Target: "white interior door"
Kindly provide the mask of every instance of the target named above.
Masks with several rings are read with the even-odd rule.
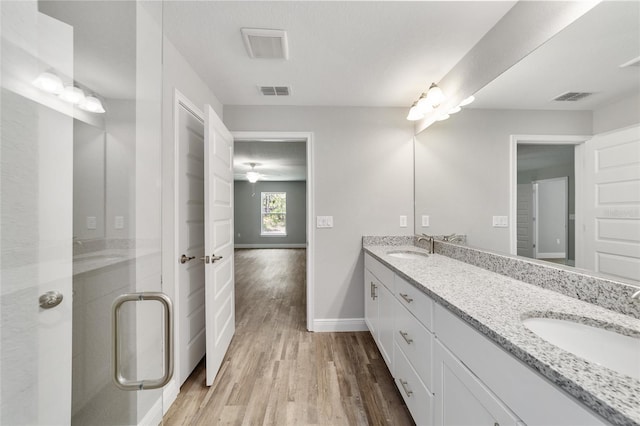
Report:
[[[532,258],[534,257],[533,248],[534,243],[533,228],[533,185],[530,183],[526,184],[517,184],[517,255]]]
[[[179,352],[178,385],[182,384],[205,354],[205,268],[201,258],[205,255],[204,244],[204,125],[202,119],[179,102],[178,109],[178,166],[177,177],[178,215],[177,258],[184,254],[188,260],[178,265],[178,296]]]
[[[640,281],[640,125],[596,136],[585,143],[586,158],[585,175],[586,192],[583,231],[585,235],[583,258],[584,264],[581,266],[606,274],[631,280]]]
[[[206,326],[206,359],[207,385],[212,385],[235,331],[235,307],[233,241],[233,138],[211,106],[205,105],[205,142],[204,146],[205,162],[205,252],[211,262],[205,264]]]

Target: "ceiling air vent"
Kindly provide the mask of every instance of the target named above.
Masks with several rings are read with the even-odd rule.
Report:
[[[554,101],[569,102],[573,102],[578,101],[589,96],[593,94],[594,93],[588,92],[567,92],[553,99]]]
[[[289,86],[258,86],[258,87],[263,96],[289,96],[291,91]]]
[[[288,59],[288,46],[286,32],[282,30],[264,29],[242,28],[241,31],[246,49],[250,57],[258,59]]]

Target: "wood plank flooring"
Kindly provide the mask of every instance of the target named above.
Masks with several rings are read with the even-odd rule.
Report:
[[[305,249],[243,249],[235,252],[236,282],[236,333],[214,383],[210,388],[205,386],[204,360],[200,363],[182,387],[179,396],[163,419],[164,425],[414,425],[413,421],[369,332],[327,333],[311,333],[306,331],[305,292]]]

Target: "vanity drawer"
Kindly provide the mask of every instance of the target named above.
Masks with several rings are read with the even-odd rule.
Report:
[[[403,306],[405,306],[429,331],[433,330],[433,302],[428,296],[406,281],[396,275],[396,296]]]
[[[380,262],[367,253],[365,253],[365,269],[369,270],[379,281],[393,293],[394,293],[394,272],[385,266]]]
[[[405,356],[396,343],[395,350],[395,367],[396,373],[395,382],[411,414],[416,425],[429,425],[433,424],[433,394],[426,388]]]
[[[411,364],[422,381],[428,389],[433,389],[432,365],[433,353],[433,335],[403,306],[399,303],[396,303],[395,324],[393,336],[394,340]]]

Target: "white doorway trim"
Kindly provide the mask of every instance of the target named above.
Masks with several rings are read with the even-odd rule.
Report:
[[[179,222],[180,215],[179,210],[180,204],[178,186],[179,178],[179,174],[180,112],[180,108],[186,109],[204,124],[204,115],[201,109],[199,108],[177,89],[174,89],[173,112],[174,135],[173,136],[173,153],[174,157],[173,172],[173,214],[174,242],[172,259],[176,260],[180,257],[179,234],[180,227]],[[172,380],[165,390],[164,395],[164,401],[165,411],[170,406],[177,396],[179,392],[180,383],[178,383],[179,369],[181,359],[181,355],[180,340],[181,342],[180,324],[174,324],[174,365],[178,367]],[[176,266],[173,272],[173,288],[174,318],[179,319],[181,314],[180,309],[179,275],[180,269]]]
[[[517,231],[516,227],[517,219],[517,144],[524,144],[555,145],[576,145],[575,152],[575,224],[582,223],[582,193],[578,189],[583,182],[584,170],[584,148],[582,144],[593,137],[590,135],[539,135],[523,134],[523,135],[510,135],[510,176],[509,217],[510,255],[517,255]],[[583,232],[578,232],[578,226],[576,226],[575,238],[576,256],[578,247],[581,247],[581,243],[583,236]]]
[[[306,182],[307,202],[306,210],[307,220],[307,255],[306,294],[307,330],[314,331],[314,250],[315,230],[313,217],[315,217],[314,204],[314,164],[313,159],[314,157],[313,132],[288,132],[266,131],[240,131],[238,132],[231,132],[234,137],[234,141],[251,140],[259,140],[267,142],[271,140],[276,141],[287,140],[306,141],[307,161],[307,178]]]

